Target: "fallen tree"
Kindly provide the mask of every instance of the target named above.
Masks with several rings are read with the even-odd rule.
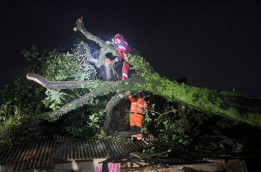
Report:
[[[63,89],[86,88],[90,89],[90,92],[66,104],[57,110],[43,114],[44,118],[51,120],[55,120],[68,112],[78,108],[85,104],[88,104],[89,100],[94,98],[112,93],[118,93],[107,103],[111,105],[106,107],[107,114],[107,118],[105,122],[105,127],[109,125],[111,114],[111,109],[123,98],[131,91],[136,91],[140,90],[152,93],[152,94],[161,96],[169,100],[189,106],[199,111],[206,112],[204,113],[219,115],[229,119],[242,122],[247,123],[253,126],[261,127],[261,100],[243,95],[230,92],[213,90],[185,85],[160,76],[157,72],[155,72],[148,62],[147,62],[141,57],[137,55],[129,55],[129,62],[136,71],[140,74],[125,81],[105,81],[99,80],[77,81],[50,81],[39,75],[30,73],[26,75],[27,79],[31,80],[41,85],[46,88],[53,89]],[[110,53],[116,57],[117,52],[115,47],[88,32],[84,26],[81,19],[78,19],[74,30],[78,30],[88,39],[97,43],[101,47],[98,59],[95,64],[98,68],[102,65],[107,54]],[[86,53],[90,56],[86,59],[93,59],[90,53]]]

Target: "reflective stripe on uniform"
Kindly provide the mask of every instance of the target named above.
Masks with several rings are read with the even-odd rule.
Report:
[[[127,49],[123,46],[118,46],[118,49],[122,49],[125,50]]]
[[[128,77],[128,75],[126,73],[122,73],[122,75],[126,77],[127,79]]]
[[[141,102],[145,104],[141,104],[137,102],[139,102],[139,100],[136,101],[131,103],[131,112],[137,112],[137,111],[142,113],[144,108],[148,107],[145,105],[147,104],[142,101]]]

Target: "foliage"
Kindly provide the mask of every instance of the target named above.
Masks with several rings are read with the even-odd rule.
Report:
[[[79,66],[80,62],[78,51],[81,44],[76,44],[74,50],[73,48],[72,53],[66,52],[59,52],[59,51],[55,49],[51,51],[47,52],[47,51],[40,53],[38,47],[37,49],[34,45],[31,50],[22,50],[21,54],[25,56],[30,62],[33,62],[31,64],[26,70],[27,73],[30,72],[38,73],[44,76],[49,80],[56,81],[71,80],[75,80],[79,81],[88,80],[96,78],[96,68],[87,62],[84,63],[84,65],[80,65]]]
[[[0,92],[0,97],[2,98],[0,101],[1,110],[0,108],[0,138],[1,144],[10,144],[17,138],[21,136],[26,133],[31,133],[26,131],[30,131],[35,130],[32,133],[34,135],[38,133],[36,130],[38,129],[37,123],[40,122],[36,119],[32,122],[27,118],[31,118],[35,113],[44,112],[45,108],[38,102],[41,101],[41,97],[43,97],[44,93],[42,88],[33,88],[32,84],[26,80],[22,78],[18,78],[14,84],[7,86],[2,90]]]
[[[254,128],[246,124],[228,120],[218,116],[210,115],[197,111],[190,107],[168,101],[167,99],[147,93],[146,99],[150,105],[148,114],[145,115],[143,132],[152,134],[161,141],[161,142],[167,149],[171,148],[172,154],[176,156],[194,152],[198,154],[209,152],[211,157],[215,154],[242,154],[246,152],[255,152],[254,148],[249,147],[249,144],[257,149],[256,145],[261,142],[260,136],[256,136],[261,133],[261,132],[258,128]]]
[[[35,84],[27,80],[26,80],[24,76],[17,78],[14,84],[8,86],[0,92],[1,101],[0,99],[0,136],[1,144],[10,144],[15,141],[21,139],[28,138],[43,134],[49,131],[54,131],[56,130],[51,128],[56,126],[37,118],[37,114],[40,114],[50,110],[49,109],[56,110],[65,103],[89,92],[89,89],[59,90],[52,90],[50,89],[46,90],[41,87],[35,87]],[[84,63],[84,65],[79,65],[79,59],[77,55],[78,45],[77,45],[70,55],[69,51],[65,53],[60,52],[55,49],[48,52],[47,51],[41,52],[36,46],[32,46],[32,50],[22,50],[21,54],[31,63],[25,70],[26,73],[31,72],[39,73],[49,79],[54,81],[69,80],[78,80],[76,81],[95,79],[96,77],[96,71],[94,67],[88,63]],[[99,109],[91,108],[90,112],[85,110],[84,115],[87,118],[82,125],[75,124],[75,129],[71,126],[66,126],[69,135],[85,137],[94,135],[98,132],[103,112]],[[105,105],[102,103],[93,101],[93,106],[100,104]],[[72,113],[68,115],[75,115],[78,111]],[[81,114],[84,110],[80,110],[78,114]]]
[[[56,90],[47,89],[45,93],[47,96],[43,101],[42,99],[43,104],[47,107],[48,107],[53,110],[55,110],[59,109],[61,104],[63,104],[63,100],[65,100],[65,96],[68,94],[61,92],[60,92]]]
[[[93,137],[100,134],[102,132],[101,128],[105,119],[105,115],[103,111],[104,108],[106,104],[106,101],[95,100],[90,104],[76,110],[66,115],[58,121],[67,132],[71,135],[80,138],[84,139],[89,137]]]

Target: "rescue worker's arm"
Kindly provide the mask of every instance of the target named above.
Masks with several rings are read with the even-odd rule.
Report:
[[[131,96],[131,91],[128,97],[128,98],[131,102],[135,101],[136,98],[132,95]]]
[[[131,94],[130,96],[129,94],[128,99],[130,99],[131,102],[134,101],[134,98]]]
[[[123,54],[123,57],[121,56],[119,56],[114,59],[113,60],[114,64],[115,63],[119,61],[123,58],[123,59],[128,62],[128,57],[125,52],[121,53]]]

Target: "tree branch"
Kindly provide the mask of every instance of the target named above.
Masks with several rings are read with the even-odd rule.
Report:
[[[134,153],[130,153],[130,155],[138,158],[139,159],[145,159],[151,157],[165,154],[171,152],[171,149],[168,149],[168,150],[161,152],[148,155],[146,155],[140,156]]]
[[[66,89],[83,88],[87,88],[92,87],[95,83],[96,85],[100,82],[99,80],[95,80],[79,81],[50,81],[46,79],[40,75],[31,73],[30,73],[26,75],[26,78],[35,82],[46,88],[51,89]]]
[[[117,94],[113,96],[107,104],[105,109],[106,115],[106,120],[105,120],[103,129],[106,134],[108,134],[108,130],[111,122],[111,120],[113,109],[122,99],[127,97],[130,93],[131,92],[127,91],[122,93],[117,93]]]
[[[101,47],[103,47],[110,50],[112,52],[116,52],[116,48],[115,47],[111,45],[107,45],[105,41],[104,41],[98,37],[94,35],[87,31],[83,24],[82,19],[77,19],[76,24],[77,29],[88,39],[95,42]]]
[[[98,96],[100,94],[96,93],[98,92],[92,91],[79,98],[75,99],[72,101],[66,104],[59,109],[55,111],[51,112],[48,112],[43,115],[50,117],[46,119],[52,120],[56,120],[61,116],[69,112],[70,111],[77,109],[77,108],[82,106],[86,104],[88,104],[89,100],[94,98]]]
[[[148,111],[153,112],[159,114],[159,117],[154,120],[155,122],[159,120],[162,116],[170,113],[175,113],[178,111],[175,109],[170,110],[172,111],[166,111],[168,112],[161,113],[151,110]]]
[[[85,60],[86,58],[87,60],[88,61],[96,65],[98,61],[98,60],[93,57],[90,51],[90,49],[87,43],[85,43],[81,45],[81,51],[86,53],[80,55],[78,56],[83,57],[80,62],[78,66],[79,68]]]
[[[101,47],[100,53],[98,61],[98,63],[94,64],[98,67],[100,67],[102,64],[104,60],[106,54],[108,53],[112,53],[113,56],[116,56],[117,54],[117,49],[113,46],[110,44],[107,45],[106,42],[99,38],[100,37],[95,36],[86,30],[83,24],[82,19],[77,19],[76,24],[76,28],[75,26],[74,30],[78,30],[88,39],[95,42],[96,43]]]

